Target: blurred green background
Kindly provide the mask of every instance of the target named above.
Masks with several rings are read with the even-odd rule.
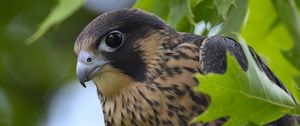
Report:
[[[26,44],[25,42],[37,29],[37,28],[50,12],[52,10],[58,5],[60,1],[52,0],[30,0],[26,1],[10,0],[1,0],[0,5],[0,126],[29,126],[42,125],[47,120],[51,101],[58,90],[72,81],[76,80],[75,71],[76,60],[73,51],[73,45],[77,36],[85,26],[94,18],[101,13],[89,10],[85,7],[80,8],[62,22],[54,26],[45,34],[33,44]],[[102,113],[100,109],[95,108],[98,113]],[[79,85],[79,83],[70,83],[74,85]],[[96,95],[96,90],[93,89],[94,95]],[[94,100],[99,101],[96,97]],[[71,5],[73,1],[71,0],[70,3]]]
[[[70,83],[76,81],[75,72],[75,66],[76,60],[73,51],[73,45],[76,38],[80,32],[90,21],[103,12],[114,9],[133,6],[154,13],[162,18],[170,25],[179,31],[191,32],[202,35],[209,36],[218,34],[232,37],[236,37],[234,33],[240,33],[245,40],[259,53],[291,91],[299,101],[300,97],[300,81],[299,77],[300,65],[300,0],[265,0],[261,1],[249,0],[148,0],[140,0],[134,4],[135,0],[111,0],[89,0],[85,2],[81,0],[29,0],[25,1],[9,0],[0,0],[0,126],[29,126],[44,125],[48,117],[50,105],[57,91],[67,85],[80,85],[77,83]]]

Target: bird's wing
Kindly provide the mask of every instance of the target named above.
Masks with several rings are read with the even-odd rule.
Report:
[[[202,68],[202,72],[205,73],[218,73],[222,74],[225,73],[227,65],[226,51],[227,51],[233,56],[234,56],[244,71],[246,71],[248,67],[248,62],[246,57],[240,44],[233,39],[225,37],[219,36],[215,36],[213,37],[205,38],[202,43],[200,47],[200,61]],[[278,86],[288,93],[291,97],[292,96],[285,86],[283,84],[275,75],[263,61],[260,57],[253,49],[253,48],[249,47],[249,49],[252,55],[258,66],[268,77],[271,80]]]

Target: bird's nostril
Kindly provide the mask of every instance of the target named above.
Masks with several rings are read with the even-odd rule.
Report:
[[[87,62],[91,62],[93,60],[90,58],[91,57],[87,58]]]

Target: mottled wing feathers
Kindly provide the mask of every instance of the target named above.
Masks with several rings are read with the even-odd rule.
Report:
[[[248,62],[242,49],[240,44],[234,40],[230,38],[218,36],[214,36],[214,37],[205,38],[201,45],[200,50],[200,62],[202,66],[202,72],[205,73],[220,73],[222,74],[226,72],[227,66],[226,51],[228,51],[231,55],[235,57],[238,62],[243,70],[246,71],[248,67]],[[249,47],[249,49],[252,55],[258,66],[269,78],[271,80],[277,85],[289,94],[290,94],[288,90],[286,88],[282,83],[269,68],[251,47]]]
[[[204,39],[200,48],[200,62],[202,66],[202,71],[205,73],[218,73],[222,74],[225,73],[227,67],[227,63],[226,52],[227,51],[236,58],[243,70],[247,70],[248,63],[246,58],[240,45],[232,39],[224,37],[223,37],[216,36]]]

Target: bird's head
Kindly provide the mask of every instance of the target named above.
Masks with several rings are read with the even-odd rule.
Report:
[[[77,63],[76,72],[81,84],[84,86],[86,81],[93,80],[96,85],[101,92],[102,93],[112,93],[113,91],[117,91],[116,88],[121,88],[128,85],[131,81],[138,82],[142,82],[146,80],[150,70],[149,69],[154,67],[155,62],[159,62],[162,48],[162,43],[167,36],[160,33],[166,29],[171,30],[162,20],[155,16],[135,9],[122,9],[119,10],[108,12],[101,15],[95,19],[85,27],[78,37],[74,46],[74,50],[77,57]]]

